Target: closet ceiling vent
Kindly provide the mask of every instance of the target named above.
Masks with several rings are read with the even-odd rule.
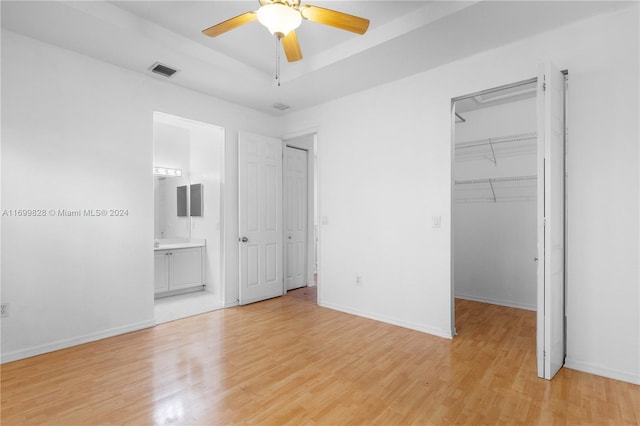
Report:
[[[277,104],[273,104],[272,107],[281,111],[285,110],[290,108],[290,106],[282,103],[275,103]]]
[[[169,78],[179,71],[179,70],[175,69],[171,67],[158,62],[156,62],[148,69],[155,73],[166,77]]]

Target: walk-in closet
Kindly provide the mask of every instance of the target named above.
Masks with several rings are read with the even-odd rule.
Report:
[[[460,100],[455,103],[454,188],[455,196],[454,215],[454,297],[532,310],[536,309],[537,274],[536,265],[537,248],[536,205],[537,184],[536,82],[529,83]]]

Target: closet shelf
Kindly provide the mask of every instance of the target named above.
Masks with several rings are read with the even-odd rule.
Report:
[[[456,202],[464,203],[473,202],[487,202],[514,201],[526,201],[535,200],[537,195],[537,175],[519,176],[457,180],[455,180],[455,196]]]
[[[529,153],[535,153],[537,145],[537,133],[533,132],[492,138],[481,139],[455,144],[456,156],[456,160],[471,160],[479,158],[485,158],[492,162],[497,166],[497,160],[498,156],[518,155]]]

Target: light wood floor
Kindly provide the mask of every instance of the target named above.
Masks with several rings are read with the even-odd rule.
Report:
[[[1,383],[2,425],[50,424],[71,425],[114,424],[278,425],[283,424],[329,425],[458,424],[586,424],[637,425],[640,421],[640,387],[565,369],[551,382],[535,378],[535,318],[532,312],[466,301],[456,301],[459,336],[452,341],[318,307],[312,303],[292,297],[283,297],[256,304],[218,311],[165,324],[153,328],[3,365]]]
[[[313,286],[309,287],[303,287],[293,290],[289,290],[286,294],[287,297],[293,297],[298,299],[307,301],[313,303],[317,303],[317,286]]]

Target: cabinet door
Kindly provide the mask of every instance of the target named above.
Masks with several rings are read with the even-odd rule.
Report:
[[[154,273],[155,293],[163,292],[168,290],[168,271],[168,252],[164,251],[160,251],[154,253]]]
[[[174,290],[202,285],[202,248],[189,248],[187,249],[181,249],[172,251],[170,256],[171,260],[170,277],[170,290]]]

